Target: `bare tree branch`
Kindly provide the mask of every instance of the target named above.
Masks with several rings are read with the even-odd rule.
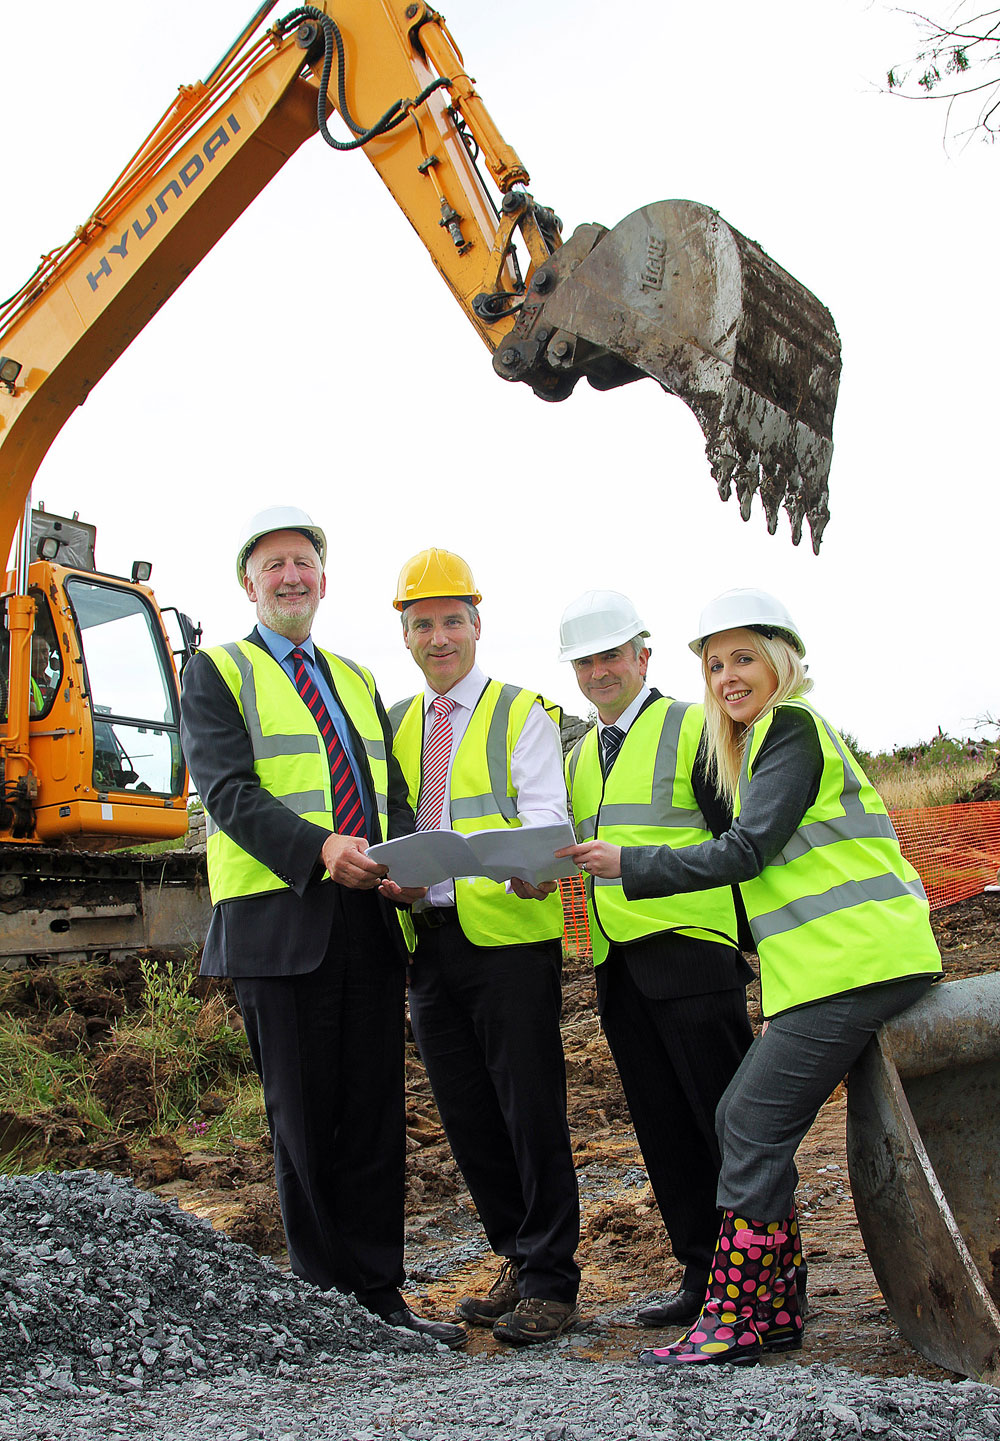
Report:
[[[973,0],[957,0],[945,21],[916,10],[899,8],[897,12],[915,22],[918,30],[918,49],[909,61],[891,66],[886,74],[886,90],[896,98],[923,100],[943,100],[947,102],[946,135],[970,137],[976,133],[993,142],[1000,133],[1000,8],[981,9]],[[972,108],[963,103],[977,95],[985,97],[965,129],[957,129]]]

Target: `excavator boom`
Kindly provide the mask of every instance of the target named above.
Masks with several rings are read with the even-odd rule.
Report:
[[[528,171],[494,126],[441,15],[419,0],[329,0],[295,8],[264,30],[273,2],[261,5],[206,81],[185,87],[73,239],[52,253],[0,312],[0,547],[10,544],[36,470],[61,425],[166,299],[301,144],[318,130],[335,150],[362,148],[411,223],[505,379],[527,382],[543,399],[564,399],[582,375],[602,390],[649,375],[692,407],[704,431],[712,470],[724,499],[735,484],[744,518],[759,491],[772,533],[781,504],[790,514],[794,542],[807,516],[817,549],[827,517],[826,491],[840,346],[830,316],[814,297],[709,208],[684,200],[647,205],[612,229],[586,224],[563,246],[559,218],[527,193]],[[338,111],[349,138],[338,141],[326,123],[331,109]]]

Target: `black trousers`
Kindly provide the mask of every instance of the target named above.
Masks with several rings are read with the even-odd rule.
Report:
[[[565,1068],[559,1025],[561,1002],[561,948],[558,940],[514,947],[477,947],[466,939],[456,919],[436,930],[420,930],[418,950],[410,972],[410,1010],[413,1029],[452,1152],[465,1180],[493,1251],[518,1262],[520,1295],[575,1303],[580,1273],[574,1257],[579,1238],[579,1200],[567,1120]]]
[[[261,1077],[274,1150],[276,1179],[292,1272],[322,1288],[352,1293],[371,1310],[386,1316],[402,1306],[405,1137],[404,1062],[404,967],[395,951],[373,893],[340,889],[340,904],[324,959],[317,970],[301,975],[233,979],[254,1062]]]
[[[716,1197],[721,1159],[715,1128],[715,1109],[753,1040],[743,986],[703,994],[657,999],[645,995],[634,982],[622,950],[613,946],[609,958],[597,969],[598,1001],[603,1027],[620,1076],[647,1174],[676,1259],[684,1266],[684,1288],[704,1291],[721,1222]]]

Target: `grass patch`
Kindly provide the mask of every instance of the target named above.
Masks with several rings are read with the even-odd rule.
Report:
[[[268,1139],[268,1128],[262,1088],[256,1073],[251,1071],[238,1077],[226,1097],[226,1108],[221,1114],[210,1117],[199,1115],[189,1120],[185,1127],[188,1137],[207,1149],[227,1149],[235,1143],[252,1144]]]
[[[110,1130],[108,1117],[94,1094],[87,1066],[79,1054],[68,1055],[51,1052],[31,1030],[26,1019],[0,1015],[0,1106],[6,1111],[22,1117],[33,1117],[68,1105],[91,1125],[101,1130]]]
[[[184,1127],[198,1110],[203,1094],[224,1085],[249,1067],[249,1054],[244,1034],[233,1026],[229,1007],[217,991],[200,1000],[193,992],[196,973],[193,961],[180,962],[145,959],[139,961],[144,983],[144,1009],[138,1016],[125,1018],[115,1027],[115,1048],[122,1057],[146,1058],[158,1129]]]
[[[199,979],[194,955],[183,961],[129,956],[116,963],[40,968],[0,975],[0,1170],[13,1174],[40,1168],[104,1166],[101,1156],[110,1146],[122,1156],[146,1150],[154,1137],[170,1134],[183,1151],[242,1141],[256,1143],[268,1131],[261,1090],[253,1069],[240,1017],[225,988]]]
[[[966,800],[996,769],[1000,755],[1000,745],[975,738],[957,739],[940,733],[931,740],[913,745],[900,745],[887,752],[867,753],[848,736],[844,737],[889,810],[904,810],[946,805]]]

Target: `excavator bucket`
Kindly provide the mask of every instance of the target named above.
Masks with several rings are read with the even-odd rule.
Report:
[[[793,542],[800,540],[803,518],[808,520],[816,553],[829,515],[827,481],[832,451],[832,423],[840,371],[840,341],[828,310],[804,287],[706,205],[674,199],[642,207],[610,230],[598,225],[582,226],[534,272],[516,324],[494,354],[494,368],[507,379],[526,381],[543,399],[565,399],[582,374],[598,389],[608,389],[649,375],[693,409],[703,430],[712,472],[724,501],[735,487],[744,520],[748,518],[755,492],[761,495],[769,532],[774,534],[781,506],[789,513]]]
[[[944,1368],[996,1386],[1000,1380],[1000,973],[937,985],[923,1000],[887,1025],[870,1044],[849,1077],[847,1130],[849,1171],[855,1208],[872,1269],[899,1330],[922,1354]]]

